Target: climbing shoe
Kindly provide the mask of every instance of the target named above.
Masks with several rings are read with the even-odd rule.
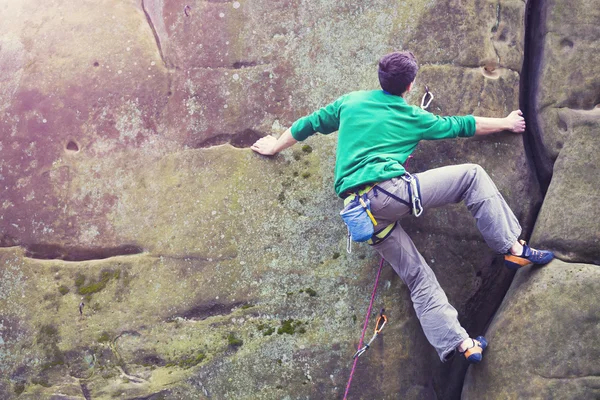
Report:
[[[525,241],[519,241],[523,246],[523,252],[520,256],[512,255],[505,255],[505,260],[504,262],[506,267],[512,270],[517,270],[523,267],[534,265],[541,265],[549,263],[554,258],[554,254],[550,251],[534,249],[527,245]]]
[[[465,358],[469,363],[474,364],[481,362],[483,356],[482,355],[483,350],[487,347],[488,344],[486,339],[482,336],[479,336],[475,339],[471,339],[473,342],[473,346],[472,346],[463,352],[458,351],[465,356]]]

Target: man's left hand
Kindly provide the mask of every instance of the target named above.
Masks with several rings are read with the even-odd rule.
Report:
[[[250,148],[254,151],[260,154],[270,156],[276,154],[275,147],[277,140],[274,136],[269,135],[261,138],[254,143]]]

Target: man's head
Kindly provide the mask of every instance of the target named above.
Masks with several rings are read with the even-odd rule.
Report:
[[[414,55],[409,51],[402,51],[388,54],[382,57],[379,62],[379,79],[382,89],[394,95],[402,96],[409,86],[415,79],[418,69],[417,61]]]

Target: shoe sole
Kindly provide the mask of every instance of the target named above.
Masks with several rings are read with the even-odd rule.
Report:
[[[512,255],[505,255],[505,262],[504,262],[506,267],[512,270],[517,270],[521,268],[526,267],[533,265],[533,262],[530,261],[525,258]]]

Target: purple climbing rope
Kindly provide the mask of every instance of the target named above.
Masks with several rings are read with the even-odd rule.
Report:
[[[382,256],[380,263],[373,290],[371,298],[363,328],[360,340],[357,349],[361,349],[363,345],[364,336],[368,326],[369,318],[370,314],[372,310],[373,303],[375,298],[379,280],[384,262],[385,261]],[[344,400],[347,400],[347,396],[349,391],[357,363],[359,357],[355,357],[352,368],[348,382],[346,388],[344,396]]]

